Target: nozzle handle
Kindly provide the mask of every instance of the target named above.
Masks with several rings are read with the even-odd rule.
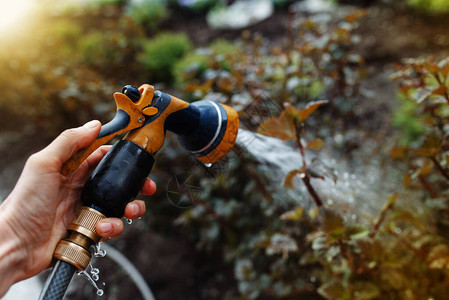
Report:
[[[96,209],[107,217],[116,217],[121,218],[124,214],[125,207],[127,203],[135,199],[143,185],[151,170],[154,163],[153,155],[149,154],[145,149],[132,142],[125,140],[119,140],[105,156],[96,168],[91,174],[84,186],[81,197],[83,205]]]
[[[85,183],[82,193],[81,198],[83,205],[72,222],[69,227],[70,235],[64,240],[60,241],[55,250],[54,257],[69,263],[82,270],[86,268],[91,258],[89,249],[92,244],[98,242],[100,238],[95,229],[96,223],[103,218],[108,217],[122,217],[127,203],[131,201],[137,196],[152,168],[154,161],[154,157],[144,149],[134,143],[125,140],[121,140],[115,144],[112,148],[104,157]]]

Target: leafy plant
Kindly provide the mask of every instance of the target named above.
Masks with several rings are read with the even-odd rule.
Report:
[[[82,63],[90,68],[107,76],[114,76],[114,74],[120,74],[120,77],[124,77],[138,70],[133,63],[138,52],[141,48],[141,41],[143,34],[141,28],[137,26],[131,20],[123,19],[119,19],[116,30],[98,31],[93,31],[84,35],[78,39],[78,51],[80,54]]]
[[[449,4],[447,1],[443,0],[407,0],[408,5],[409,5],[414,8],[421,10],[425,12],[438,13],[438,14],[445,13],[449,12]]]
[[[315,177],[311,171],[307,166],[305,154],[305,150],[308,149],[319,150],[325,143],[320,139],[316,139],[310,142],[305,145],[302,139],[305,122],[309,115],[320,106],[328,102],[323,100],[309,103],[304,109],[299,110],[291,106],[286,106],[285,110],[282,112],[279,118],[271,118],[263,122],[259,127],[258,132],[262,134],[277,137],[283,140],[288,140],[292,139],[296,142],[302,158],[302,166],[298,169],[294,169],[290,171],[285,179],[284,186],[288,188],[293,188],[293,178],[298,174],[318,207],[324,204],[313,187],[310,181],[312,177]]]
[[[362,69],[363,59],[351,51],[351,47],[357,41],[352,32],[357,26],[357,19],[363,16],[363,12],[358,12],[347,17],[335,27],[319,19],[306,18],[290,29],[292,33],[284,46],[270,46],[262,36],[244,31],[239,47],[231,54],[219,54],[213,51],[196,56],[198,64],[191,64],[191,68],[187,68],[183,75],[177,76],[186,95],[191,99],[213,99],[230,104],[242,113],[240,117],[246,128],[256,129],[262,120],[251,117],[263,110],[269,115],[279,112],[279,108],[286,102],[295,105],[322,97],[330,100],[330,111],[335,110],[350,114],[353,105],[358,98],[358,85],[364,73]],[[205,54],[208,58],[206,62]]]
[[[229,56],[239,54],[240,48],[234,43],[219,39],[210,44],[207,48],[202,48],[188,53],[174,64],[173,69],[173,74],[176,84],[182,88],[185,87],[186,82],[187,82],[193,78],[200,80],[204,73],[208,68],[211,56]],[[220,67],[226,70],[229,70],[229,63],[224,58],[220,63]]]
[[[426,128],[419,116],[418,109],[418,104],[409,100],[404,98],[403,94],[398,94],[399,102],[399,107],[395,110],[392,123],[395,127],[399,128],[400,132],[400,138],[399,145],[410,145],[419,141],[421,137],[425,134]]]
[[[419,114],[422,125],[426,127],[426,133],[416,146],[414,144],[396,148],[392,150],[393,157],[407,159],[410,170],[403,182],[408,186],[417,181],[429,194],[433,198],[441,197],[446,198],[446,192],[449,181],[449,174],[447,170],[447,150],[449,115],[449,93],[447,88],[449,77],[449,60],[443,60],[437,63],[433,57],[426,59],[418,59],[410,60],[404,65],[396,65],[398,70],[393,79],[400,80],[400,91],[406,99],[416,104],[417,112]]]
[[[143,42],[143,51],[138,54],[138,61],[147,72],[150,81],[169,81],[172,77],[172,70],[177,61],[181,59],[184,55],[190,51],[192,47],[191,43],[187,35],[180,33],[179,34],[173,33],[163,33],[158,35],[154,39]]]
[[[404,95],[404,99],[416,98],[427,104],[423,111],[414,112],[416,105],[406,106],[396,117],[396,124],[403,127],[415,121],[416,127],[403,142],[412,141],[421,145],[411,149],[401,146],[392,151],[395,157],[410,158],[412,153],[416,159],[409,160],[410,166],[417,166],[404,181],[408,186],[421,182],[434,183],[440,193],[425,204],[415,203],[399,194],[391,194],[376,218],[357,216],[352,208],[326,204],[318,207],[310,207],[297,200],[305,195],[296,195],[296,199],[289,198],[287,191],[281,192],[274,189],[270,176],[257,168],[258,164],[244,155],[234,159],[227,173],[220,173],[217,177],[201,179],[201,186],[205,191],[197,205],[186,211],[177,219],[197,247],[215,253],[221,253],[224,260],[233,266],[238,292],[243,299],[289,299],[321,297],[328,299],[409,299],[444,298],[448,291],[446,282],[449,278],[447,263],[449,255],[446,237],[439,230],[445,221],[446,201],[440,201],[447,190],[443,174],[430,155],[442,154],[436,157],[444,171],[445,139],[437,143],[428,127],[435,126],[445,138],[445,114],[447,77],[446,64],[429,61],[418,66],[398,66],[400,77],[404,79],[402,89],[411,93]],[[349,51],[354,38],[350,29],[356,27],[355,20],[363,15],[359,13],[347,17],[341,26],[327,32],[318,21],[309,19],[301,23],[296,33],[302,40],[291,39],[292,44],[285,47],[269,47],[262,37],[244,35],[240,49],[231,56],[221,56],[209,53],[206,69],[198,68],[199,72],[186,71],[184,89],[192,98],[204,98],[229,103],[239,110],[242,122],[246,128],[259,128],[257,132],[286,140],[293,140],[303,158],[312,150],[320,148],[326,141],[310,137],[305,130],[306,126],[326,126],[320,117],[320,123],[309,113],[324,103],[309,101],[321,97],[330,97],[327,109],[332,108],[332,114],[341,118],[351,112],[351,105],[343,105],[357,100],[359,80],[363,77],[363,60]],[[311,178],[321,178],[304,158],[305,163],[289,173],[283,180],[285,188],[295,187],[294,178],[299,177],[311,196],[319,204],[322,200],[315,195]],[[319,92],[313,93],[312,82],[320,82]],[[355,201],[383,201],[380,199],[358,199]],[[437,205],[443,205],[444,210],[434,210]],[[428,115],[439,116],[434,120],[430,120]],[[229,67],[220,64],[225,59]]]
[[[188,12],[195,15],[203,14],[205,13],[212,8],[217,5],[220,5],[221,1],[217,0],[169,0],[171,1],[173,6],[177,7],[179,10],[179,8],[184,12]]]
[[[0,73],[0,86],[5,89],[4,97],[9,101],[2,101],[1,105],[4,112],[15,119],[26,119],[26,131],[32,133],[38,131],[43,138],[53,137],[62,130],[70,126],[76,126],[91,119],[108,120],[113,109],[110,105],[111,94],[114,90],[111,78],[104,78],[95,70],[90,69],[81,62],[79,48],[82,37],[83,29],[69,21],[47,20],[48,24],[19,44],[14,45],[15,50],[20,47],[21,51],[12,51],[4,49],[9,55],[0,54],[0,60],[4,66],[3,72]],[[10,128],[9,124],[3,124],[4,128],[15,129],[24,127],[20,126]],[[57,29],[54,25],[59,25]]]
[[[166,7],[165,1],[161,0],[130,0],[125,9],[125,14],[139,24],[144,26],[154,31],[161,22],[168,17],[168,11]]]

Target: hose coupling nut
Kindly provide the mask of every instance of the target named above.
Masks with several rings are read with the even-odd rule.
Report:
[[[106,217],[99,212],[91,208],[84,206],[82,206],[68,228],[70,234],[68,238],[60,241],[55,250],[54,257],[58,259],[69,263],[75,266],[79,269],[84,270],[89,264],[91,257],[90,247],[91,245],[100,241],[101,237],[96,231],[95,227],[97,222]]]
[[[68,230],[80,233],[86,236],[91,239],[94,243],[98,243],[102,237],[96,232],[95,226],[96,228],[96,223],[102,219],[107,218],[103,214],[94,209],[84,206],[82,206],[79,210],[77,214],[71,224],[69,225]]]

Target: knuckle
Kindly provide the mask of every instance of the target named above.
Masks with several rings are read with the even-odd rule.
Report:
[[[42,152],[38,152],[33,154],[27,159],[26,165],[33,168],[35,167],[39,167],[43,166],[46,162],[45,158],[42,154]]]
[[[61,134],[60,137],[66,140],[73,140],[76,136],[77,138],[77,130],[73,128],[72,128],[64,130]]]
[[[47,149],[44,149],[40,151],[31,155],[27,160],[25,166],[27,168],[36,169],[49,170],[49,168],[53,168],[54,166],[58,165],[58,159],[59,158],[54,155],[49,155],[48,151],[45,150]]]

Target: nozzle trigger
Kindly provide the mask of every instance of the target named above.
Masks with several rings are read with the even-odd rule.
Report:
[[[94,142],[86,148],[80,150],[65,163],[61,170],[61,174],[68,176],[92,153],[102,145],[119,135],[126,132],[140,127],[144,125],[145,115],[153,115],[154,111],[151,107],[147,107],[151,104],[154,92],[154,88],[148,84],[140,90],[132,86],[128,85],[121,90],[125,93],[115,93],[114,98],[116,103],[117,109],[116,115],[111,121],[104,125],[103,125],[99,134]],[[157,115],[157,107],[155,113]]]

